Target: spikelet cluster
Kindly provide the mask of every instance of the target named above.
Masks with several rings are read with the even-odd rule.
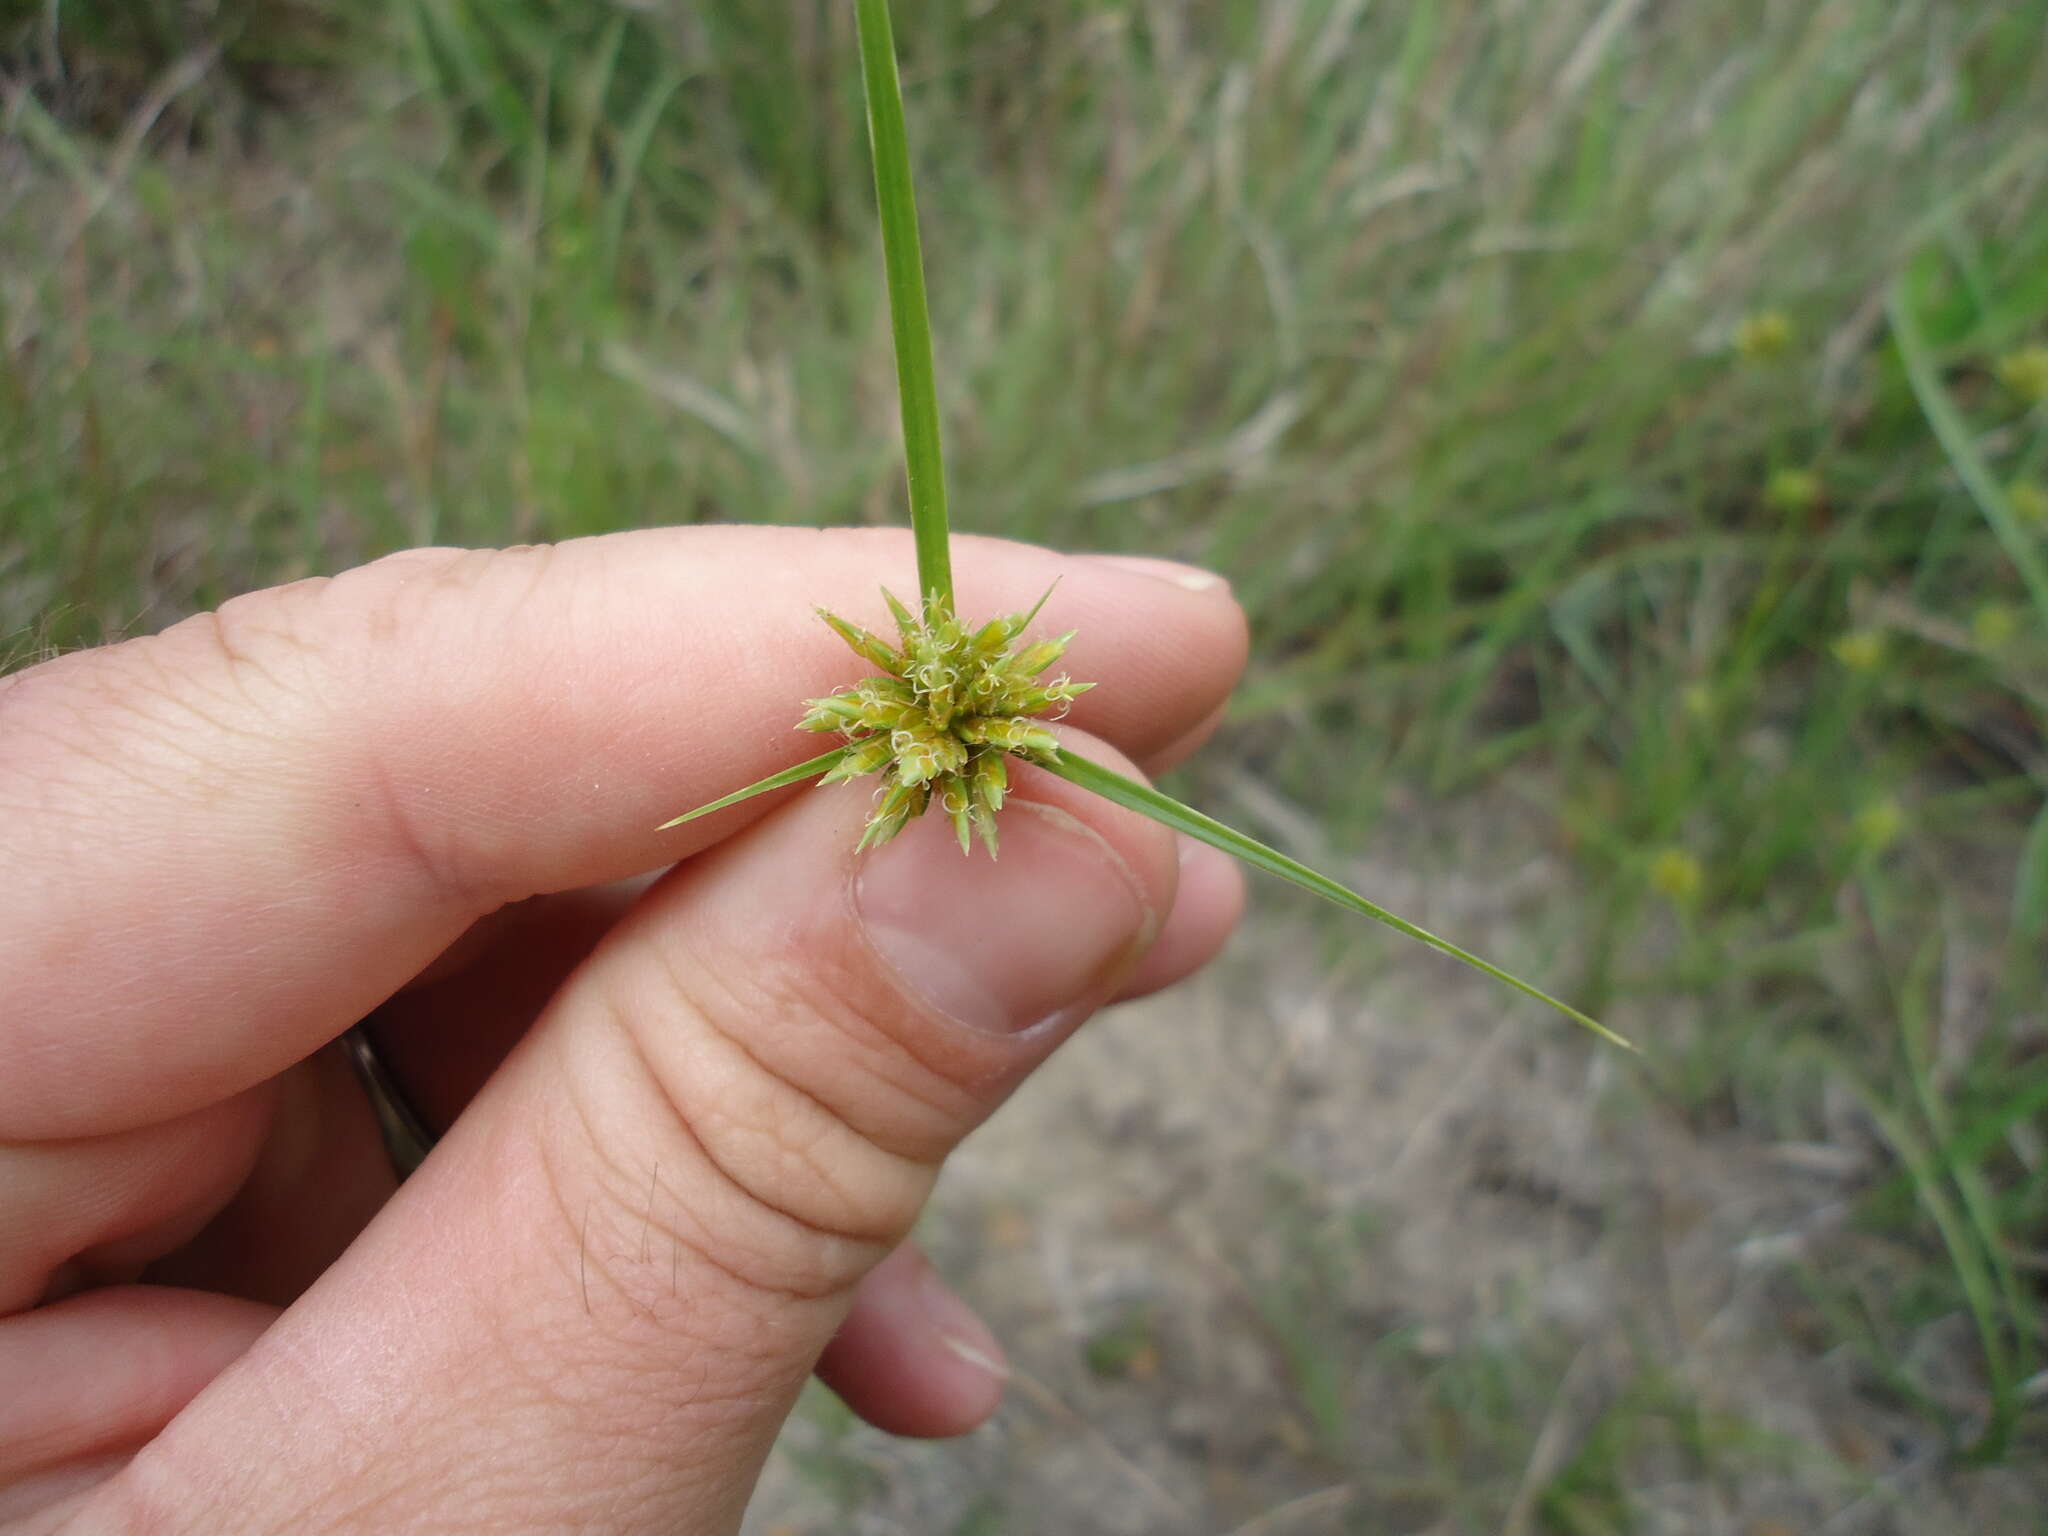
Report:
[[[1074,636],[1025,643],[1021,636],[1039,609],[997,618],[973,630],[961,624],[938,594],[926,598],[920,618],[885,591],[901,640],[897,646],[826,611],[819,614],[857,654],[883,672],[843,691],[808,703],[802,729],[844,734],[850,750],[819,782],[831,784],[879,771],[884,777],[859,847],[884,844],[913,819],[936,804],[952,822],[964,853],[978,835],[993,857],[998,849],[996,818],[1008,791],[1007,758],[1049,762],[1059,746],[1056,735],[1035,717],[1063,715],[1075,697],[1094,686],[1063,676],[1042,680]]]

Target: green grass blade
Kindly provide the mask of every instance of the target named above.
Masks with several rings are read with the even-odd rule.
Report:
[[[937,593],[949,610],[953,600],[946,492],[931,335],[902,99],[887,0],[857,0],[857,19],[898,375],[909,499],[920,585],[920,605]]]
[[[2048,623],[2048,570],[2029,535],[2016,516],[2002,488],[1978,452],[1967,427],[1941,383],[1927,345],[1909,304],[1902,280],[1894,285],[1887,301],[1887,314],[1912,389],[1922,410],[1953,467],[2022,578],[2043,621]]]
[[[1352,911],[1390,927],[1472,967],[1563,1014],[1612,1043],[1634,1051],[1634,1045],[1593,1018],[1469,952],[1385,910],[1337,882],[1150,787],[1148,787],[1061,748],[1050,771],[1121,806],[1216,847],[1261,870],[1274,874]]]
[[[1833,1068],[1862,1107],[1906,1173],[1917,1201],[1933,1224],[1948,1255],[1978,1337],[1991,1401],[1987,1420],[1973,1443],[1962,1448],[1962,1459],[1976,1464],[1996,1459],[2004,1452],[2020,1407],[2020,1381],[2008,1343],[2008,1324],[1982,1236],[1959,1206],[1950,1181],[1944,1178],[1940,1153],[1902,1111],[1892,1106],[1860,1069],[1838,1053],[1822,1048],[1816,1053]]]
[[[655,830],[667,830],[725,808],[746,799],[820,775],[834,767],[850,750],[850,746],[842,745],[817,757],[784,770],[666,822]]]
[[[642,185],[642,173],[657,129],[669,104],[686,77],[680,70],[670,66],[648,88],[611,149],[612,160],[611,183],[600,222],[601,270],[608,279],[616,280],[627,219],[633,197]]]
[[[2044,804],[2034,821],[2022,847],[2012,901],[2013,938],[2022,941],[2030,940],[2048,929],[2048,804]]]

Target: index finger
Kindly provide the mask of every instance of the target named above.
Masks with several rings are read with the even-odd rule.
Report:
[[[182,1113],[273,1075],[370,1011],[481,915],[511,900],[616,879],[681,858],[768,808],[768,799],[665,834],[659,822],[814,752],[816,740],[791,728],[801,703],[867,671],[812,615],[817,604],[879,628],[886,620],[878,587],[911,579],[911,541],[899,531],[693,528],[641,532],[512,551],[411,551],[329,579],[253,594],[151,638],[65,657],[0,681],[0,1141],[100,1134]],[[1081,632],[1067,655],[1076,676],[1103,683],[1078,703],[1074,720],[1138,756],[1184,736],[1221,703],[1243,662],[1243,618],[1219,581],[1207,591],[1129,565],[990,540],[957,540],[961,612],[970,616],[1026,607],[1058,578],[1046,622]]]

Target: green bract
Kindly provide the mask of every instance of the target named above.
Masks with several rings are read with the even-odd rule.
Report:
[[[910,509],[922,601],[917,615],[884,591],[900,637],[895,645],[828,612],[820,615],[855,652],[883,674],[809,703],[801,728],[842,736],[842,745],[674,819],[675,826],[762,793],[814,778],[827,785],[878,772],[885,776],[858,847],[883,844],[935,804],[951,819],[964,854],[978,835],[992,856],[998,851],[997,817],[1009,789],[1008,758],[1017,757],[1453,957],[1564,1014],[1616,1044],[1629,1044],[1595,1020],[1506,971],[1372,903],[1354,891],[1154,789],[1074,754],[1042,720],[1059,717],[1090,684],[1046,676],[1073,635],[1029,642],[1024,633],[1043,605],[971,627],[955,618],[937,395],[905,124],[887,0],[857,0],[856,10],[898,374]]]

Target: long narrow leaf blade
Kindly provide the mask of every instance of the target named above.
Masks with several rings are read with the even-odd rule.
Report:
[[[666,830],[710,814],[752,797],[818,776],[836,766],[852,748],[848,745],[843,745],[817,757],[784,770],[666,822],[655,830]]]
[[[888,0],[858,0],[856,13],[898,374],[910,509],[920,581],[919,606],[936,594],[950,610],[953,599],[946,492],[932,344],[904,114]]]
[[[1887,302],[1887,315],[1914,395],[1954,469],[2020,575],[2042,619],[2048,622],[2048,569],[2026,529],[2021,524],[2003,490],[1979,452],[1967,426],[1944,388],[1901,281],[1893,286]]]
[[[2048,929],[2048,804],[2037,815],[2022,845],[2012,901],[2013,938],[2018,942],[2029,942]]]
[[[1389,912],[1333,880],[1150,787],[1134,781],[1062,748],[1049,766],[1050,771],[1121,806],[1216,847],[1257,868],[1280,877],[1352,911],[1390,927],[1468,965],[1567,1016],[1612,1043],[1634,1051],[1635,1045],[1589,1016],[1477,956]]]

